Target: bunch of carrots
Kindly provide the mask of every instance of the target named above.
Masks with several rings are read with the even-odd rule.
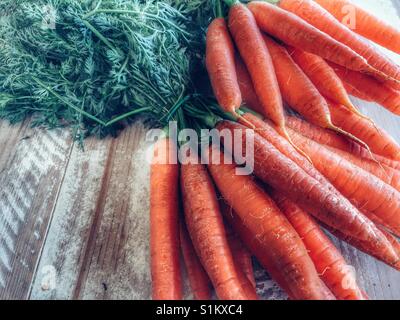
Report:
[[[400,271],[400,174],[400,147],[391,136],[360,112],[350,99],[349,94],[377,103],[396,114],[400,114],[400,68],[360,35],[400,54],[400,32],[381,21],[345,0],[281,0],[272,4],[265,1],[253,1],[246,5],[234,0],[224,0],[229,7],[229,18],[218,17],[210,24],[207,34],[206,65],[215,96],[221,109],[236,120],[217,119],[213,125],[216,130],[239,133],[240,138],[231,144],[211,145],[204,151],[210,160],[208,165],[202,165],[196,152],[191,153],[189,162],[179,165],[169,161],[179,150],[169,137],[158,141],[154,153],[155,160],[151,169],[151,264],[154,299],[182,299],[180,258],[182,252],[194,298],[210,299],[213,288],[219,299],[257,299],[252,263],[254,256],[291,299],[368,299],[366,293],[359,287],[353,270],[325,233],[322,227],[337,237],[392,267]],[[254,141],[254,175],[237,175],[237,164],[227,164],[224,157],[235,152],[232,148],[244,146],[250,138]],[[342,8],[347,5],[353,5],[357,18],[357,27],[354,31],[341,24]],[[286,115],[283,103],[298,113],[301,117]]]

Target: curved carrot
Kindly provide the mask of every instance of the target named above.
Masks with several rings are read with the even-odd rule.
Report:
[[[211,292],[212,289],[210,280],[207,274],[197,256],[191,240],[188,233],[186,227],[182,221],[180,228],[180,239],[182,252],[188,276],[191,289],[193,293],[195,299],[200,300],[210,300],[212,295]]]
[[[364,296],[361,290],[358,288],[356,279],[349,266],[341,254],[330,240],[320,228],[314,219],[287,198],[276,192],[272,192],[272,197],[278,206],[301,237],[308,251],[310,256],[313,261],[320,276],[336,297],[341,300],[365,300]],[[345,285],[352,284],[348,287]]]
[[[175,300],[182,299],[180,264],[178,208],[178,187],[179,167],[171,161],[176,153],[176,147],[170,138],[158,140],[154,148],[153,162],[151,166],[150,191],[150,239],[151,261],[152,291],[152,297],[156,300]]]
[[[288,51],[292,58],[297,63],[323,96],[337,103],[344,105],[351,111],[359,115],[360,113],[357,108],[353,105],[341,80],[332,68],[327,64],[325,60],[318,56],[289,46]]]
[[[241,279],[239,279],[228,243],[218,202],[215,189],[205,167],[200,164],[194,164],[199,161],[192,156],[188,163],[181,165],[181,186],[184,208],[186,224],[194,246],[202,264],[211,280],[218,296],[222,300],[245,300],[249,299],[242,287]]]
[[[375,69],[368,65],[367,61],[361,56],[348,47],[312,26],[294,14],[269,3],[258,1],[252,1],[248,6],[255,18],[260,29],[278,39],[289,45],[318,55],[325,59],[336,63],[352,70],[373,74],[379,73]]]
[[[340,105],[329,103],[330,111],[333,123],[335,125],[348,132],[365,142],[374,153],[396,160],[400,160],[400,147],[397,143],[387,132],[382,129],[378,129],[375,125],[368,120],[348,111],[346,108]]]
[[[330,299],[331,295],[327,294],[325,287],[319,278],[314,266],[299,236],[270,198],[253,180],[250,176],[235,175],[236,166],[231,164],[224,164],[223,155],[218,153],[219,149],[215,147],[212,150],[212,160],[208,166],[211,174],[223,197],[239,216],[241,220],[252,233],[255,241],[263,248],[262,253],[272,261],[290,286],[290,290],[296,299]]]
[[[338,65],[330,64],[338,75],[343,81],[348,83],[356,89],[367,96],[374,101],[378,103],[388,110],[395,114],[400,115],[400,92],[388,86],[381,83],[375,79],[370,76],[348,70]]]
[[[235,52],[234,45],[230,36],[229,31],[224,18],[215,18],[209,26],[206,38],[206,65],[214,93],[219,104],[226,112],[236,113],[242,102],[242,99],[236,73],[235,64]]]
[[[390,167],[396,170],[400,170],[400,161],[396,161],[373,153],[373,159],[369,151],[343,136],[339,135],[335,132],[318,127],[296,117],[292,116],[287,116],[286,121],[288,127],[305,136],[321,144],[329,146],[335,149],[341,150],[361,158],[373,160]]]
[[[343,195],[347,197],[359,208],[365,211],[366,215],[369,211],[380,218],[385,227],[397,233],[400,233],[400,192],[373,175],[359,168],[330,150],[322,147],[315,142],[306,138],[291,130],[290,134],[293,140],[301,146],[310,157],[314,165]]]
[[[327,11],[317,3],[311,0],[280,0],[278,5],[282,8],[295,14],[323,32],[329,35],[333,38],[347,46],[366,59],[369,65],[384,75],[376,73],[374,74],[378,79],[387,80],[399,86],[400,81],[400,66],[384,55],[374,46],[353,32],[338,21]]]
[[[285,131],[284,114],[282,99],[275,73],[274,66],[267,48],[265,44],[262,40],[262,36],[260,31],[252,14],[244,4],[236,3],[231,6],[229,13],[229,28],[242,58],[250,74],[255,91],[262,106],[263,112],[268,118],[272,120],[279,130],[282,135],[287,136]]]
[[[311,177],[300,167],[295,163],[283,155],[271,144],[257,134],[250,132],[242,125],[228,121],[222,121],[217,124],[216,128],[219,130],[225,130],[235,134],[235,138],[241,137],[241,141],[236,139],[234,143],[241,144],[244,148],[248,142],[254,141],[254,173],[260,180],[281,192],[293,201],[312,214],[321,220],[335,228],[342,230],[343,232],[366,242],[378,252],[381,251],[383,255],[392,256],[393,263],[397,263],[398,257],[395,253],[390,243],[384,238],[382,238],[380,232],[372,222],[360,212],[344,197],[337,193],[332,192],[325,184],[319,182]],[[224,145],[227,151],[231,151],[232,146]]]
[[[351,9],[357,19],[352,29],[355,32],[399,54],[400,54],[400,30],[392,26],[358,6],[352,2],[345,0],[314,0],[332,14],[338,21],[343,22]]]

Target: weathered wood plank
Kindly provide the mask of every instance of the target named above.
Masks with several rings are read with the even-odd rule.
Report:
[[[23,299],[27,297],[31,282],[41,250],[54,204],[57,200],[58,190],[64,175],[65,166],[68,160],[72,143],[65,130],[44,131],[39,129],[31,129],[23,125],[20,132],[28,138],[14,141],[15,147],[9,148],[9,161],[3,161],[4,165],[0,174],[0,272],[0,299]],[[11,132],[19,128],[11,128]]]

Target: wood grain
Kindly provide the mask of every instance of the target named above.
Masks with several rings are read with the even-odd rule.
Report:
[[[30,129],[26,124],[18,128],[7,130],[11,142],[1,144],[9,158],[2,156],[3,167],[0,174],[0,207],[1,211],[0,220],[0,299],[23,299],[27,297],[34,274],[54,205],[57,201],[58,191],[64,177],[65,167],[68,161],[72,143],[65,131],[58,130],[52,131],[45,131],[37,129]],[[14,134],[10,137],[9,132]]]

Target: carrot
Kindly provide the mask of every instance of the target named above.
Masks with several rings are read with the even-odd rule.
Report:
[[[373,99],[372,99],[366,94],[360,91],[350,84],[345,81],[342,81],[343,85],[347,92],[349,94],[355,97],[369,102],[373,102]]]
[[[271,144],[257,134],[246,131],[245,127],[239,124],[228,121],[221,121],[215,126],[219,130],[225,130],[232,133],[235,132],[235,139],[242,139],[233,141],[239,145],[234,148],[245,147],[248,142],[254,141],[254,173],[259,179],[273,188],[281,192],[294,202],[299,204],[301,207],[329,225],[342,231],[346,234],[350,235],[366,242],[377,252],[381,251],[383,255],[392,256],[393,263],[397,263],[398,258],[391,245],[385,238],[382,238],[380,233],[372,222],[360,212],[344,197],[337,193],[332,192],[330,188],[325,184],[319,182],[311,177],[300,167],[281,153]],[[227,151],[231,151],[233,146],[224,145]],[[241,186],[240,190],[245,189]],[[233,206],[236,211],[238,210]]]
[[[178,208],[178,185],[179,167],[171,161],[176,153],[176,147],[170,139],[166,138],[158,141],[154,148],[153,162],[151,166],[150,193],[150,239],[151,261],[152,291],[152,297],[156,300],[175,300],[182,299],[180,264]]]
[[[269,142],[280,152],[285,156],[294,162],[305,171],[308,175],[322,183],[325,183],[329,189],[333,192],[338,192],[333,187],[315,168],[311,163],[309,159],[298,153],[292,145],[286,140],[277,133],[267,120],[263,120],[254,115],[250,113],[245,113],[239,121],[242,125],[247,125],[247,123],[251,123],[258,134]],[[243,123],[242,119],[247,120]]]
[[[340,66],[331,64],[331,65],[340,78],[344,81],[348,83],[356,89],[367,96],[374,101],[378,103],[388,110],[395,114],[400,115],[400,92],[388,86],[381,83],[375,79],[370,76],[348,70]]]
[[[240,219],[236,213],[231,210],[228,212],[223,212],[225,219],[234,230],[238,234],[240,238],[254,255],[256,256],[258,261],[262,266],[266,270],[270,276],[289,297],[290,299],[294,300],[295,296],[291,293],[289,284],[287,280],[281,272],[277,268],[273,262],[268,256],[264,254],[265,247],[258,240],[254,235],[245,225]]]
[[[288,51],[292,58],[297,63],[323,96],[337,103],[344,105],[351,111],[357,114],[361,115],[358,109],[353,105],[341,80],[332,68],[327,64],[325,60],[318,56],[289,46]]]
[[[237,54],[235,58],[236,66],[236,70],[240,89],[243,100],[246,106],[247,106],[253,110],[259,112],[257,113],[263,114],[264,112],[260,102],[254,90],[251,78],[243,61]]]
[[[321,223],[323,227],[335,236],[340,239],[348,243],[358,249],[366,253],[387,264],[400,271],[400,265],[399,260],[394,261],[392,255],[385,255],[381,252],[377,252],[375,248],[373,248],[363,241],[350,236],[346,235],[339,230],[331,227],[323,223]],[[392,244],[393,249],[396,255],[400,258],[399,244],[397,240],[391,235],[384,230],[380,230],[381,236],[385,239]]]
[[[382,80],[386,80],[398,86],[400,82],[400,66],[392,61],[382,53],[374,46],[365,40],[335,19],[332,15],[317,3],[311,0],[280,0],[278,5],[282,8],[295,14],[323,32],[352,49],[361,56],[365,57],[369,65],[382,74],[376,73],[373,75]]]
[[[281,95],[275,73],[274,66],[267,48],[262,39],[261,33],[252,14],[245,5],[238,2],[234,2],[229,11],[229,28],[233,38],[247,68],[251,77],[254,88],[263,109],[263,114],[273,121],[282,135],[287,136],[285,129],[283,104]]]
[[[235,64],[235,49],[224,18],[217,18],[213,20],[208,29],[206,39],[206,65],[214,93],[219,104],[224,111],[235,114],[237,109],[241,107],[242,99],[236,73]]]
[[[332,298],[319,278],[314,266],[299,236],[270,198],[253,180],[251,176],[235,175],[236,166],[232,164],[224,164],[222,155],[215,146],[212,150],[212,160],[208,166],[211,174],[217,186],[225,200],[235,211],[245,225],[253,235],[253,239],[263,248],[262,255],[269,258],[283,276],[290,287],[290,291],[296,299],[328,299]]]
[[[344,151],[351,154],[364,159],[369,159],[377,161],[384,165],[386,165],[396,170],[400,170],[400,162],[375,154],[373,154],[371,159],[371,154],[364,148],[343,136],[339,135],[334,132],[315,126],[296,117],[291,116],[287,116],[286,120],[288,128],[292,129],[306,137],[307,137],[321,144],[329,146],[335,149]]]
[[[239,279],[228,243],[218,202],[215,189],[206,168],[200,164],[194,164],[199,160],[192,155],[189,162],[181,165],[181,185],[183,200],[186,224],[194,246],[202,264],[211,280],[216,291],[218,298],[222,300],[246,300],[252,298],[247,295],[242,285],[242,279]]]
[[[366,119],[363,118],[350,112],[344,107],[340,105],[329,103],[332,120],[335,125],[352,134],[361,140],[367,143],[372,152],[394,160],[400,160],[400,147],[397,143],[387,132],[382,129],[378,128],[372,123]]]
[[[232,252],[233,258],[238,270],[242,271],[249,282],[250,282],[254,289],[256,288],[256,284],[254,276],[254,272],[252,262],[252,258],[251,254],[244,245],[238,236],[230,227],[226,225],[226,231],[229,244]],[[222,201],[220,201],[221,205],[221,210],[224,216],[228,215],[225,211],[231,212],[230,208]]]
[[[182,252],[188,275],[190,286],[193,293],[195,299],[200,300],[211,300],[211,283],[209,278],[207,274],[197,256],[191,240],[185,225],[181,222],[180,229],[180,236],[181,246]]]
[[[345,0],[314,0],[332,14],[339,22],[345,22],[345,21],[350,9],[354,12],[354,16],[357,20],[352,29],[355,32],[366,38],[371,40],[390,50],[400,54],[400,30],[395,28],[352,2]]]
[[[382,220],[385,227],[398,233],[400,232],[400,192],[373,175],[356,166],[327,149],[293,131],[289,132],[293,140],[301,146],[310,157],[314,165],[342,194],[350,199],[358,208],[372,213]]]
[[[255,18],[261,30],[289,45],[320,56],[323,58],[336,63],[352,70],[373,74],[380,73],[370,66],[364,58],[345,45],[341,43],[304,21],[294,14],[268,3],[259,1],[252,1],[248,6]]]
[[[365,300],[362,291],[358,288],[356,279],[345,260],[341,254],[330,240],[320,228],[313,218],[292,202],[277,192],[270,193],[278,206],[295,229],[302,239],[308,251],[310,256],[314,263],[318,272],[325,283],[330,289],[337,299],[344,300]],[[347,284],[353,284],[348,287],[344,286]]]
[[[394,188],[400,192],[400,172],[385,164],[379,162],[379,160],[374,160],[366,158],[361,158],[353,154],[346,152],[342,150],[326,146],[326,148],[333,152],[337,154],[344,159],[350,162],[360,168],[374,175],[381,180]]]

